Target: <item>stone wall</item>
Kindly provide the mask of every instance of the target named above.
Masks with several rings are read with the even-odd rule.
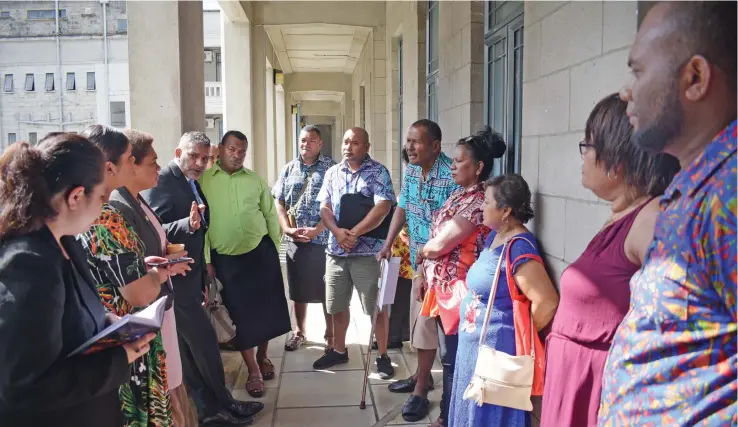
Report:
[[[629,48],[635,36],[637,24],[637,2],[525,2],[524,67],[521,169],[535,196],[535,209],[537,217],[534,224],[536,234],[543,246],[553,277],[556,281],[565,267],[579,256],[610,214],[609,205],[581,186],[581,159],[577,145],[584,137],[585,122],[593,106],[605,95],[618,91],[628,80],[627,57]]]
[[[440,1],[440,35],[438,100],[439,108],[439,123],[444,134],[443,147],[445,152],[451,154],[457,140],[477,131],[484,123],[484,97],[484,47],[483,43],[484,29],[484,3],[479,1],[466,1],[454,2]]]

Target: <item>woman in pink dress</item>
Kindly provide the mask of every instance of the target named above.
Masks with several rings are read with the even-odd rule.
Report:
[[[547,356],[541,422],[542,427],[596,426],[600,401],[602,373],[615,330],[628,311],[630,296],[629,280],[641,265],[653,236],[655,222],[659,207],[657,197],[664,192],[678,168],[678,162],[672,156],[648,154],[630,143],[631,127],[626,112],[627,104],[614,93],[600,101],[591,112],[586,124],[584,141],[578,144],[583,161],[582,184],[599,198],[611,203],[612,214],[589,244],[582,255],[565,270],[560,279],[560,304],[546,343]]]

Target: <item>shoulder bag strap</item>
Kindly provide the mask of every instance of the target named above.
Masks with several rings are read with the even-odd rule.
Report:
[[[506,250],[508,246],[508,242],[504,242],[501,253],[496,266],[495,273],[489,297],[483,326],[481,331],[479,344],[480,346],[484,345],[486,341],[489,321],[491,316],[491,312],[495,297],[498,285],[502,262],[505,256]]]
[[[518,257],[512,262],[510,260],[510,254],[512,246],[512,242],[516,240],[522,240],[528,242],[535,250],[535,246],[528,238],[517,236],[510,239],[509,243],[508,251],[505,255],[506,261],[506,273],[510,290],[510,294],[519,294],[515,286],[517,286],[512,271],[514,263],[521,259],[532,259],[543,263],[542,257],[532,254],[525,254]],[[530,325],[531,331],[530,335],[531,343],[531,357],[535,358],[535,337],[532,312],[532,305],[531,303],[530,320]]]

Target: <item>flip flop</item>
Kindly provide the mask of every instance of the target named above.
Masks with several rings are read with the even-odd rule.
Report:
[[[429,399],[416,395],[410,395],[402,409],[402,416],[405,421],[411,422],[415,422],[419,421],[427,416],[429,411]]]
[[[259,398],[263,396],[264,392],[264,384],[262,379],[260,375],[249,375],[246,385],[246,389],[249,395],[255,398]]]
[[[274,366],[271,361],[267,358],[266,358],[258,362],[263,380],[272,380],[275,376],[275,370]]]

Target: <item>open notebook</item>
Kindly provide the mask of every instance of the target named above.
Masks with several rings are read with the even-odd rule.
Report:
[[[166,308],[166,304],[167,296],[163,296],[157,300],[145,309],[137,313],[126,315],[116,322],[106,328],[73,351],[67,356],[70,357],[79,354],[88,354],[100,351],[112,347],[134,341],[151,332],[156,332],[161,328]]]

